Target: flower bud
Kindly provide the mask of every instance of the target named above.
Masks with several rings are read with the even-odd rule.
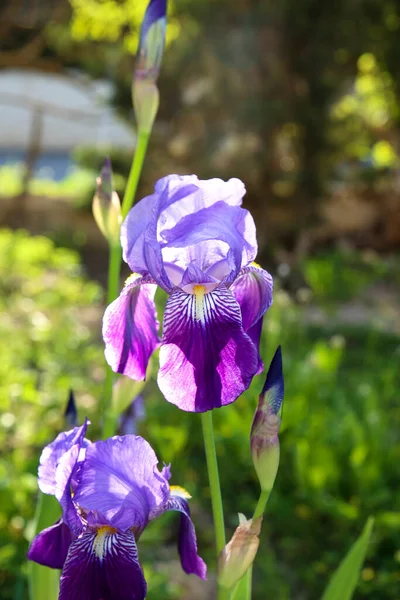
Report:
[[[149,133],[152,128],[159,104],[159,93],[156,84],[161,65],[165,44],[166,22],[166,8],[167,0],[150,0],[142,24],[132,87],[132,98],[139,131]]]
[[[111,246],[119,246],[120,228],[122,220],[121,211],[121,207],[118,195],[112,188],[112,172],[110,159],[106,157],[100,176],[96,179],[97,189],[93,199],[92,208],[94,218],[100,230]]]
[[[72,392],[72,388],[69,393],[68,400],[64,415],[64,419],[67,426],[71,427],[76,427],[78,423],[78,415],[73,390]]]
[[[281,412],[284,393],[284,383],[282,369],[281,347],[279,346],[272,360],[253,420],[250,436],[253,463],[259,479],[262,491],[270,492],[273,487],[279,464],[280,449],[278,436],[281,420]]]
[[[240,523],[233,535],[232,539],[228,543],[221,552],[218,558],[218,583],[224,587],[231,588],[241,579],[253,562],[257,553],[259,542],[259,536],[261,528],[262,516],[254,520],[253,519],[247,520],[243,515],[239,515],[239,519]]]

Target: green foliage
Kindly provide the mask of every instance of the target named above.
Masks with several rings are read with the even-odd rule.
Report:
[[[341,562],[337,570],[332,577],[326,590],[323,595],[322,600],[351,600],[357,585],[362,567],[368,547],[373,527],[373,519],[369,518],[361,535],[352,546],[346,556]]]
[[[32,237],[23,231],[15,233],[3,229],[0,234],[0,342],[1,346],[0,377],[0,583],[2,599],[12,598],[14,585],[26,572],[25,556],[27,548],[27,540],[33,533],[29,524],[33,517],[37,487],[36,479],[39,451],[64,427],[63,414],[70,387],[76,391],[81,415],[96,415],[95,408],[101,393],[101,382],[103,378],[103,352],[99,341],[100,303],[103,293],[97,284],[85,280],[77,255],[73,252],[55,247],[49,239],[42,237]]]
[[[281,434],[281,463],[264,520],[259,553],[254,566],[254,599],[270,597],[290,600],[295,592],[305,598],[319,597],[343,555],[343,548],[350,545],[369,515],[377,518],[374,538],[355,598],[398,600],[400,529],[400,495],[398,481],[400,412],[395,398],[400,385],[399,336],[376,332],[369,323],[359,328],[308,325],[307,316],[312,307],[297,305],[277,284],[273,306],[266,317],[261,347],[262,356],[267,365],[278,344],[282,344],[286,391]],[[70,386],[75,390],[81,419],[86,413],[93,422],[89,436],[96,440],[103,365],[103,347],[99,333],[102,312],[100,287],[84,279],[76,254],[56,247],[46,238],[31,238],[27,233],[3,231],[0,236],[0,338],[2,346],[0,369],[0,537],[0,583],[4,600],[13,600],[13,593],[25,585],[27,566],[24,557],[32,531],[34,501],[37,496],[36,471],[41,448],[63,427],[62,415]],[[181,412],[162,398],[155,381],[156,367],[144,388],[147,416],[139,431],[153,445],[161,461],[172,464],[172,485],[183,485],[192,495],[191,508],[197,528],[200,552],[213,571],[215,565],[211,510],[199,415]],[[249,390],[231,406],[215,411],[216,439],[228,535],[236,528],[238,511],[251,516],[260,490],[252,467],[249,446],[249,430],[264,376],[257,376]],[[182,577],[176,548],[178,515],[167,514],[148,527],[139,541],[140,557],[149,580],[149,597],[177,600],[186,594],[192,578]],[[379,258],[368,278],[380,273],[390,279],[392,271]],[[326,293],[318,297],[322,305],[343,299]],[[159,292],[157,299],[160,317],[166,294]],[[352,256],[351,266],[363,268],[363,259]],[[327,254],[322,264],[330,262]]]

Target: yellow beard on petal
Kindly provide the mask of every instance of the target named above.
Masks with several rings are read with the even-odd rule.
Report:
[[[206,288],[202,285],[194,285],[193,289],[193,293],[195,297],[195,317],[198,322],[204,319],[204,297],[206,293]]]
[[[105,547],[107,543],[107,538],[113,534],[117,533],[116,529],[110,526],[101,526],[98,530],[95,538],[93,544],[93,549],[100,562],[103,558],[105,553]]]
[[[177,496],[186,499],[190,499],[192,496],[183,487],[179,486],[170,486],[170,491],[172,496]]]

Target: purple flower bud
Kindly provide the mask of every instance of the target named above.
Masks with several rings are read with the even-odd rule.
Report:
[[[241,579],[253,562],[257,553],[259,542],[259,535],[261,528],[262,516],[256,519],[247,520],[243,515],[239,515],[240,523],[233,535],[232,539],[228,543],[221,552],[218,558],[218,583],[221,585],[230,589]]]
[[[137,435],[137,426],[139,422],[144,420],[146,415],[144,399],[142,395],[138,395],[131,403],[127,410],[121,415],[120,420],[120,434],[123,435],[133,434]]]
[[[282,362],[281,347],[279,346],[272,360],[253,420],[250,434],[252,458],[260,483],[262,491],[270,492],[273,486],[278,468],[280,451],[278,435],[281,421],[281,415],[284,392],[284,382],[282,370]]]
[[[122,223],[121,208],[119,198],[117,194],[113,189],[112,182],[112,171],[110,159],[106,158],[99,177],[96,179],[97,189],[93,199],[92,208],[94,218],[100,230],[111,246],[118,246],[119,244],[121,221]]]
[[[73,391],[71,388],[69,395],[66,409],[64,414],[64,418],[66,423],[69,427],[76,427],[78,423],[78,414]]]
[[[167,0],[150,0],[142,25],[132,88],[132,97],[139,131],[149,133],[152,128],[159,104],[159,93],[156,83],[159,73],[165,45],[166,21],[166,8]]]

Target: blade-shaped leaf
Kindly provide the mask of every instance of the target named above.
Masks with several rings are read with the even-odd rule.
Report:
[[[350,600],[358,584],[360,571],[364,561],[373,526],[373,518],[369,518],[360,536],[354,543],[346,555],[333,575],[322,597],[322,600]]]
[[[29,560],[29,570],[28,572],[30,600],[57,600],[59,592],[59,587],[60,571],[56,569],[52,569],[38,564]],[[60,507],[55,497],[40,493],[36,510],[35,523],[34,531],[35,535],[58,520],[60,517]]]

